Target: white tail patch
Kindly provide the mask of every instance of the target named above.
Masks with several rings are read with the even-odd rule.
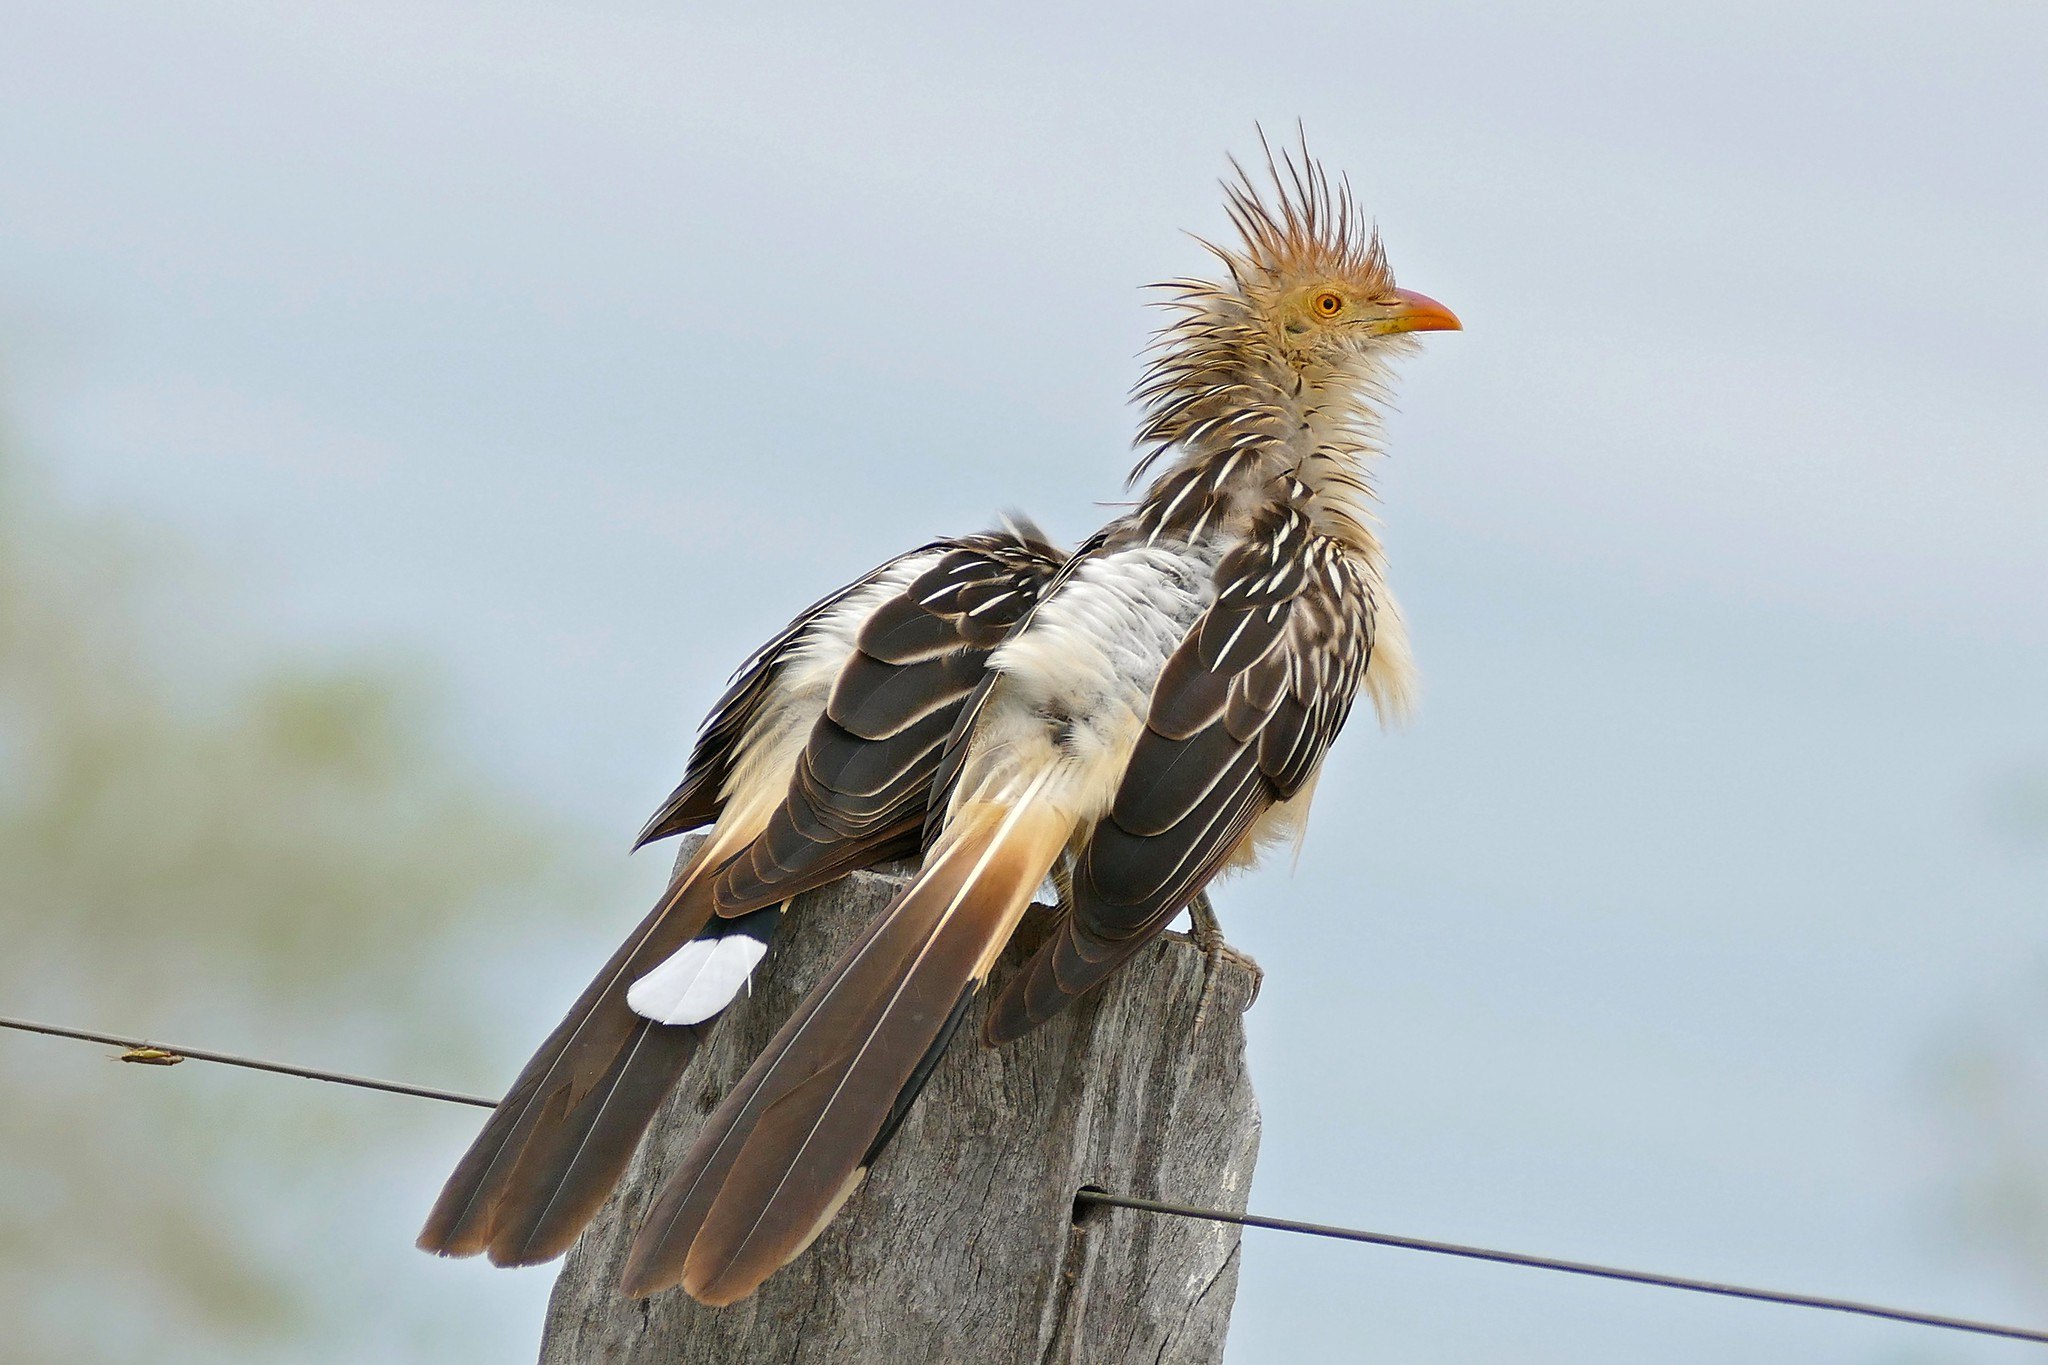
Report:
[[[693,939],[636,982],[627,991],[627,1003],[635,1013],[660,1023],[675,1025],[697,1024],[714,1016],[733,1002],[765,955],[768,945],[746,933],[730,933],[721,937]]]

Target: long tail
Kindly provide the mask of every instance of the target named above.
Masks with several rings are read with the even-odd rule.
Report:
[[[973,802],[959,810],[919,876],[827,974],[707,1123],[695,1146],[654,1204],[631,1250],[624,1273],[624,1292],[638,1298],[680,1282],[696,1298],[714,1306],[742,1299],[812,1242],[850,1196],[903,1114],[1061,849],[1070,821],[1038,799],[1043,777],[1016,799]]]
[[[634,986],[703,936],[718,942],[734,922],[715,922],[710,874],[720,861],[712,840],[605,966],[527,1065],[449,1178],[417,1242],[422,1249],[455,1257],[486,1252],[497,1265],[533,1265],[564,1253],[623,1174],[642,1134],[719,1012],[695,1012],[688,1024],[658,1023],[638,1014],[627,999]],[[776,915],[764,926],[751,916],[747,927],[756,939],[766,939]]]

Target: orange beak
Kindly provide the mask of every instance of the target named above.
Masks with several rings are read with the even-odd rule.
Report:
[[[1394,289],[1395,302],[1387,311],[1385,319],[1375,330],[1382,334],[1413,332],[1462,330],[1462,323],[1446,306],[1425,295],[1405,289]]]

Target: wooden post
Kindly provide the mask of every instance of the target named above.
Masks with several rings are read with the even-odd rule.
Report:
[[[761,1360],[790,1365],[1056,1365],[1213,1365],[1220,1360],[1240,1262],[1236,1227],[1097,1206],[1076,1223],[1073,1194],[1081,1186],[1241,1211],[1252,1179],[1260,1122],[1244,1059],[1241,1015],[1256,988],[1249,970],[1226,959],[1210,978],[1204,955],[1184,938],[1168,935],[1141,952],[1108,985],[1025,1039],[996,1049],[980,1045],[978,1005],[865,1186],[813,1247],[747,1300],[722,1310],[703,1307],[678,1290],[634,1302],[616,1288],[628,1244],[664,1175],[676,1167],[701,1122],[825,969],[903,882],[902,875],[862,873],[798,903],[752,994],[733,1008],[685,1075],[610,1202],[571,1252],[552,1292],[540,1365],[730,1365]],[[1044,935],[1046,916],[1035,909],[995,975],[999,985]]]

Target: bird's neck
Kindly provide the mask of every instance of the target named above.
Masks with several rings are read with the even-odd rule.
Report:
[[[1217,345],[1216,329],[1186,329],[1194,343],[1162,353],[1140,393],[1147,411],[1139,442],[1150,448],[1133,477],[1164,467],[1149,483],[1135,516],[1150,533],[1194,540],[1242,535],[1262,513],[1283,500],[1304,506],[1314,528],[1377,560],[1369,466],[1377,454],[1379,422],[1375,402],[1383,398],[1385,373],[1363,356],[1337,364],[1295,358],[1255,344]]]

